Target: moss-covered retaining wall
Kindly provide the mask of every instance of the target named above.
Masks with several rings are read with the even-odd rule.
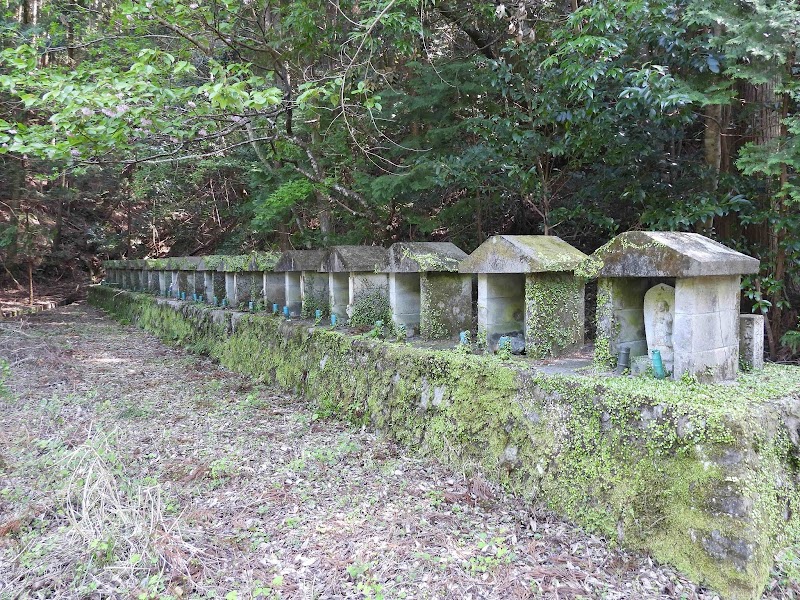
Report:
[[[691,381],[544,375],[518,363],[448,351],[433,351],[356,336],[262,314],[248,314],[98,286],[90,289],[89,302],[166,340],[210,355],[228,367],[303,394],[317,403],[321,412],[340,415],[357,422],[368,422],[409,447],[433,454],[454,465],[475,465],[511,489],[627,547],[649,551],[658,560],[672,564],[730,598],[757,598],[767,580],[776,550],[798,540],[798,477],[800,434],[800,368],[771,366],[758,373],[742,375],[735,385],[706,385]]]

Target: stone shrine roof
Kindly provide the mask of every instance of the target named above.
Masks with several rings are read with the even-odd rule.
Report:
[[[468,254],[450,242],[399,242],[392,245],[389,249],[389,270],[393,272],[458,272],[460,262],[467,258]]]
[[[758,260],[734,250],[718,242],[697,233],[630,231],[618,235],[607,244],[596,251],[592,256],[603,261],[598,277],[674,277],[725,276],[757,273],[760,265]]]
[[[489,238],[460,264],[459,271],[463,273],[526,273],[572,271],[589,257],[558,237],[539,235],[497,235]]]
[[[325,256],[325,250],[291,250],[283,252],[274,269],[276,272],[297,271],[317,271],[321,263]]]
[[[319,271],[324,272],[386,272],[388,267],[388,249],[377,246],[332,246],[325,254],[319,264]]]

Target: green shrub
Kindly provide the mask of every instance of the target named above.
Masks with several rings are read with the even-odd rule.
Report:
[[[388,295],[388,288],[365,281],[363,286],[354,298],[350,320],[350,325],[357,327],[365,327],[372,328],[375,322],[380,320],[386,323],[391,322],[391,310]]]

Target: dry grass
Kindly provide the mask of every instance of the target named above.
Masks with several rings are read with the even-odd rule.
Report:
[[[209,361],[164,346],[139,331],[110,322],[91,309],[73,305],[0,330],[0,357],[17,363],[8,384],[12,395],[0,405],[0,598],[267,598],[607,598],[711,598],[715,596],[644,556],[627,553],[499,490],[476,470],[453,474],[431,457],[410,456],[374,431],[353,429],[340,422],[316,419],[313,405],[223,370]],[[777,572],[766,598],[794,598],[798,589],[785,570]],[[781,559],[789,574],[799,571],[794,553],[788,552]]]

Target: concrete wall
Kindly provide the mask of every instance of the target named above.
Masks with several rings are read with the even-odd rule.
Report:
[[[513,336],[517,335],[524,336],[525,328],[525,274],[478,274],[478,330],[486,333],[487,342],[490,348],[496,348],[499,337],[505,335]]]
[[[278,304],[280,311],[285,304],[286,297],[285,292],[285,272],[278,273],[270,272],[265,272],[263,275],[265,295],[265,299],[268,305],[266,309],[271,310],[271,304]]]
[[[420,288],[421,302],[420,335],[427,339],[441,339],[456,338],[461,331],[473,331],[475,324],[475,319],[473,299],[473,275],[448,272],[423,272],[420,279]]]
[[[347,319],[347,308],[349,301],[349,273],[329,272],[329,302],[332,314],[336,315],[340,319]]]
[[[389,274],[389,299],[392,312],[393,323],[404,325],[408,333],[413,333],[420,330],[420,309],[421,305],[420,290],[420,273],[411,272],[407,273],[400,273],[394,272]]]
[[[740,276],[710,276],[704,277],[680,278],[676,279],[675,306],[675,318],[673,330],[673,345],[675,354],[674,377],[679,378],[684,372],[705,380],[716,381],[735,379],[738,370],[739,348],[739,330]]]
[[[800,455],[800,368],[769,364],[763,372],[747,374],[740,385],[701,384],[585,375],[550,376],[527,367],[483,357],[382,342],[260,314],[243,314],[96,286],[89,289],[89,302],[170,341],[201,350],[229,367],[302,394],[327,410],[384,432],[391,439],[449,463],[457,471],[467,465],[529,499],[627,547],[650,552],[655,559],[673,565],[717,591],[722,598],[748,600],[758,598],[769,579],[776,552],[795,541],[800,523],[800,484],[795,474]]]
[[[301,271],[301,300],[304,305],[307,303],[323,310],[328,303],[329,292],[328,288],[329,282],[328,274],[315,271]],[[310,317],[314,317],[311,313]]]
[[[347,311],[348,318],[352,315],[353,304],[361,292],[373,288],[384,288],[388,291],[388,274],[384,273],[362,272],[350,272],[348,279],[348,285],[349,289]]]
[[[302,306],[301,281],[301,272],[290,272],[288,271],[284,273],[285,279],[285,306],[288,306],[291,316],[298,316],[301,314]]]

